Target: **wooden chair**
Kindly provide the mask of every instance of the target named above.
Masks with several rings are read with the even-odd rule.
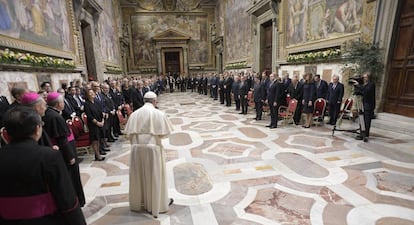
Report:
[[[326,100],[322,98],[318,98],[315,102],[314,104],[313,119],[314,124],[317,125],[321,123],[318,121],[322,121],[323,124],[324,114],[326,107]]]
[[[0,134],[3,141],[5,141],[3,142],[7,144],[10,143],[11,139],[7,132],[8,131],[4,128],[6,127],[2,127],[0,130]]]
[[[133,112],[133,111],[130,105],[129,104],[125,104],[124,107],[124,108],[126,111],[128,118]]]
[[[116,113],[117,116],[121,126],[121,128],[123,128],[127,122],[127,119],[129,118],[125,118],[122,113],[121,110],[117,110]]]
[[[288,102],[288,106],[280,106],[278,110],[278,117],[283,119],[283,123],[288,124],[292,122],[293,124],[293,118],[295,114],[295,111],[297,107],[298,102],[297,100],[293,98]]]
[[[342,116],[342,119],[349,119],[353,118],[352,113],[352,108],[354,100],[355,99],[351,98],[352,97],[346,99],[339,113],[340,116]]]
[[[71,132],[74,134],[75,138],[75,144],[76,150],[78,154],[78,157],[90,158],[90,157],[94,156],[94,154],[90,146],[90,144],[89,133],[85,133],[82,135],[80,134],[81,132],[77,126],[76,127],[72,120],[68,119],[66,122]]]

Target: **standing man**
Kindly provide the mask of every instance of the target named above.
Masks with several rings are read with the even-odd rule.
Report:
[[[70,176],[76,194],[81,208],[85,205],[85,198],[80,176],[79,165],[75,144],[74,134],[71,132],[64,119],[60,114],[64,107],[64,97],[57,92],[49,92],[47,97],[47,101],[48,107],[43,118],[44,124],[44,129],[50,138],[52,143],[53,144],[59,146],[59,151],[62,155]]]
[[[248,86],[246,79],[247,79],[245,75],[242,75],[241,77],[241,81],[239,89],[239,96],[242,112],[239,114],[247,114],[248,106],[248,100],[247,98],[249,89]]]
[[[10,104],[5,96],[0,96],[0,127],[3,127],[3,116],[9,108],[9,106]]]
[[[271,120],[269,125],[265,126],[268,127],[271,129],[277,128],[277,124],[278,118],[277,111],[276,106],[277,108],[276,95],[277,81],[275,81],[275,74],[273,73],[272,72],[269,76],[269,84],[266,90],[267,95],[267,99],[266,102],[269,107],[270,111]]]
[[[365,137],[359,136],[356,137],[357,140],[361,140],[364,139],[364,142],[367,142],[369,137],[370,129],[371,125],[371,121],[374,116],[374,111],[376,106],[375,95],[375,84],[374,82],[370,80],[370,75],[371,76],[369,72],[365,72],[363,75],[363,83],[362,85],[358,83],[358,82],[354,80],[354,84],[357,90],[361,93],[362,93],[362,98],[364,113],[365,133]]]
[[[328,89],[328,85],[326,81],[321,79],[319,74],[316,74],[314,78],[314,82],[316,90],[316,99],[321,98],[325,99],[327,94]]]
[[[131,144],[130,171],[130,180],[129,193],[130,209],[133,211],[139,211],[143,208],[152,214],[156,219],[160,213],[168,211],[169,207],[173,202],[173,199],[169,199],[168,195],[165,166],[165,160],[164,151],[161,142],[162,138],[168,137],[172,130],[172,126],[166,115],[156,108],[157,100],[157,95],[153,92],[149,91],[144,96],[145,105],[131,114],[125,128],[125,132],[128,136]]]
[[[64,162],[61,153],[49,147],[39,145],[38,142],[42,135],[42,121],[40,115],[34,110],[30,108],[22,106],[18,106],[5,113],[5,127],[11,139],[11,143],[3,147],[0,152],[0,177],[2,181],[2,185],[0,185],[0,224],[31,224],[54,225],[86,225],[85,219]]]
[[[240,82],[240,77],[237,75],[234,76],[234,81],[231,88],[233,98],[235,102],[236,107],[235,110],[238,111],[240,110],[240,103],[239,92],[241,81]]]
[[[225,97],[226,105],[228,107],[232,106],[231,105],[231,92],[233,81],[232,74],[228,75],[230,74],[226,71],[224,74],[224,82],[223,84]]]
[[[254,104],[255,102],[256,115],[255,120],[260,120],[262,119],[263,107],[263,103],[265,100],[265,84],[263,79],[261,82],[259,75],[255,75],[254,79],[253,94]]]
[[[292,79],[291,83],[288,89],[288,93],[291,99],[296,99],[298,102],[295,112],[294,117],[294,121],[295,125],[299,125],[301,118],[302,108],[303,90],[303,86],[299,81],[297,75],[294,75]]]
[[[326,99],[329,107],[329,115],[330,119],[328,123],[328,124],[332,125],[336,124],[342,101],[342,100],[344,93],[344,86],[343,84],[339,82],[339,76],[337,75],[333,75],[333,81],[329,85]]]

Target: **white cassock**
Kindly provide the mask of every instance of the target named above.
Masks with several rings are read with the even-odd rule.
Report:
[[[164,151],[160,140],[170,134],[172,130],[172,126],[166,115],[162,112],[154,107],[151,103],[145,103],[144,106],[132,113],[129,118],[125,128],[125,132],[130,140],[131,146],[129,183],[129,194],[130,210],[137,211],[144,209],[152,213],[153,216],[157,216],[161,212],[166,212],[169,207],[169,200],[166,179]]]

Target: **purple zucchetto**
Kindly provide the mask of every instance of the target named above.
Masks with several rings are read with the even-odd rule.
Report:
[[[58,100],[57,99],[62,95],[60,93],[56,92],[49,92],[47,96],[47,103],[49,104],[54,102]]]
[[[21,99],[21,104],[27,106],[32,106],[36,104],[37,103],[42,100],[42,96],[34,92],[28,92],[23,95]]]

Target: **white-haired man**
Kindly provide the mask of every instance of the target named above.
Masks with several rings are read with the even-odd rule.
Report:
[[[125,131],[131,143],[129,199],[130,203],[130,209],[133,211],[139,211],[143,208],[152,214],[156,219],[160,213],[168,211],[169,207],[174,201],[168,198],[165,167],[165,159],[161,139],[166,137],[172,132],[172,126],[166,115],[156,108],[157,96],[154,92],[148,91],[144,96],[145,105],[135,111],[131,114],[125,127]]]

